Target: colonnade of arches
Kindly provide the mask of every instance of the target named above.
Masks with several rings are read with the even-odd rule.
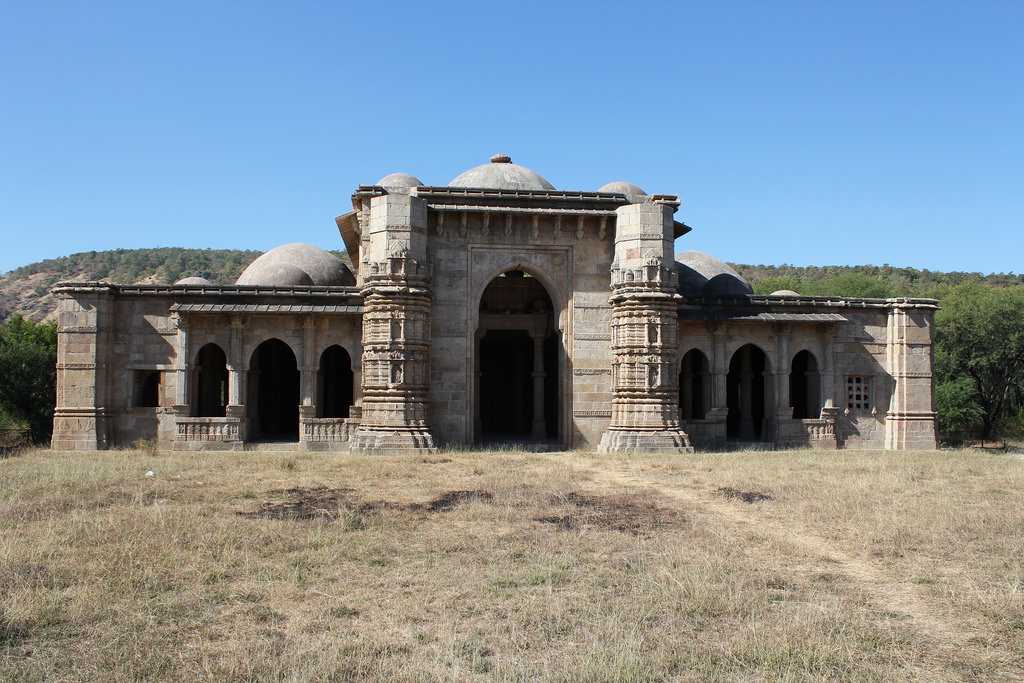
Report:
[[[725,386],[726,390],[725,403],[727,409],[726,428],[727,438],[742,441],[766,440],[770,437],[767,426],[777,411],[771,363],[764,351],[754,344],[745,344],[731,355]],[[680,418],[685,421],[706,419],[708,410],[713,406],[713,380],[708,358],[701,350],[694,348],[683,355],[680,366],[679,387]],[[819,417],[822,403],[821,376],[817,360],[811,352],[805,349],[796,353],[791,360],[788,381],[789,406],[792,410],[792,419],[810,419]]]
[[[296,357],[289,345],[278,338],[271,338],[258,345],[249,358],[244,392],[249,440],[298,441],[301,376]],[[322,351],[316,371],[316,418],[347,418],[354,401],[354,376],[350,354],[341,346],[334,344]],[[227,355],[217,343],[211,342],[202,346],[197,354],[192,377],[190,403],[192,417],[225,417],[229,401]]]

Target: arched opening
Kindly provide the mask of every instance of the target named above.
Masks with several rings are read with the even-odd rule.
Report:
[[[251,395],[255,400],[250,403],[250,432],[253,440],[274,441],[298,441],[300,379],[295,356],[287,344],[277,339],[270,339],[260,344],[254,352],[250,361],[249,380]]]
[[[543,285],[533,276],[520,270],[511,270],[495,277],[484,291],[479,305],[479,325],[476,336],[476,382],[475,431],[478,442],[534,442],[557,441],[561,436],[559,430],[561,390],[559,376],[561,342],[555,324],[552,300]]]
[[[226,356],[223,350],[215,343],[208,343],[201,348],[197,356],[195,375],[196,379],[193,403],[193,416],[200,417],[224,417],[226,406],[228,401]]]
[[[766,393],[768,383],[765,376],[767,369],[767,359],[763,351],[752,344],[747,344],[736,351],[732,357],[727,378],[727,403],[728,407],[727,430],[728,438],[743,441],[752,441],[761,440],[767,436],[764,424],[767,404]]]
[[[790,404],[793,408],[793,418],[798,419],[810,419],[820,417],[820,375],[816,359],[808,350],[802,350],[793,358],[789,380]]]
[[[704,353],[697,349],[691,349],[682,357],[679,382],[679,395],[680,415],[682,420],[700,420],[705,418],[707,406],[706,393],[708,386],[709,363]]]
[[[339,345],[332,345],[321,354],[319,367],[317,411],[318,417],[329,418],[347,418],[353,402],[353,374],[351,360],[347,351]]]

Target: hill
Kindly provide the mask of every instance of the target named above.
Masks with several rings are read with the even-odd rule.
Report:
[[[51,319],[55,308],[55,300],[48,290],[58,282],[67,280],[127,283],[168,283],[190,275],[198,275],[219,283],[232,283],[246,266],[262,252],[252,250],[222,250],[171,248],[125,249],[84,252],[38,262],[18,268],[0,277],[0,321],[15,312],[37,321]],[[961,272],[942,272],[888,266],[809,266],[732,264],[753,286],[757,293],[768,293],[780,289],[791,289],[807,295],[886,296],[916,296],[941,298],[950,287],[968,281],[999,287],[1024,285],[1024,274],[988,274]],[[334,251],[342,258],[348,262],[345,252]]]

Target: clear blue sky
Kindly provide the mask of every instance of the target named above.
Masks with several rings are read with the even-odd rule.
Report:
[[[752,263],[905,265],[945,270],[1024,271],[1024,2],[1005,2],[607,3],[449,3],[421,2],[188,4],[3,2],[0,18],[0,272],[46,257],[118,247],[182,246],[266,249],[289,240],[341,248],[332,218],[350,208],[351,190],[393,171],[411,172],[430,184],[441,184],[500,150],[565,189],[594,189],[612,179],[629,179],[651,192],[678,193],[684,201],[679,217],[696,228],[676,248],[705,250],[727,260]]]

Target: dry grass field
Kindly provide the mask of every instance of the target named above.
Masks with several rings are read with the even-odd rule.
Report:
[[[359,457],[273,453],[179,455],[137,450],[80,454],[32,451],[0,461],[0,680],[554,680],[558,681],[1020,679],[1024,673],[1024,459],[965,452],[921,453],[791,452],[612,458],[589,454],[445,453],[427,457]]]

